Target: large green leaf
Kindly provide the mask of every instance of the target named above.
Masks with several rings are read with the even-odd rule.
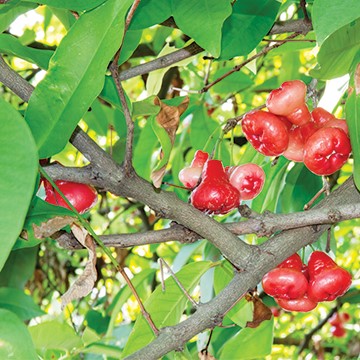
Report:
[[[263,168],[266,176],[264,187],[259,195],[253,200],[251,208],[255,211],[260,212],[260,213],[266,210],[274,212],[276,209],[278,200],[282,190],[284,183],[285,176],[287,167],[289,163],[288,160],[283,157],[280,157],[277,162],[276,166],[272,166],[270,162],[266,164]]]
[[[76,334],[75,330],[67,324],[54,320],[41,323],[37,325],[29,327],[29,331],[30,333],[36,348],[41,352],[52,349],[55,350],[71,350],[82,345],[82,341],[80,337]]]
[[[1,121],[0,142],[0,167],[1,171],[0,184],[0,239],[1,243],[0,262],[0,270],[1,270],[13,246],[21,231],[33,193],[36,180],[37,170],[37,153],[33,137],[26,123],[20,115],[11,105],[0,99],[0,117]]]
[[[232,13],[231,1],[227,0],[223,1],[213,0],[200,0],[196,1],[190,0],[180,0],[172,2],[172,10],[175,21],[179,28],[186,34],[191,37],[202,47],[216,57],[220,56],[221,44],[221,31],[224,21]]]
[[[188,300],[182,291],[171,276],[165,282],[166,289],[164,293],[159,285],[144,304],[145,308],[150,314],[153,321],[158,328],[174,325],[179,322],[181,316]],[[146,345],[156,337],[142,315],[137,320],[131,333],[123,353],[124,357],[132,353]],[[183,267],[176,275],[179,280],[190,293],[198,283],[202,275],[214,265],[210,261],[194,262]]]
[[[32,48],[22,45],[18,38],[15,38],[14,36],[6,34],[0,34],[0,52],[9,55],[13,55],[28,61],[37,65],[43,69],[47,69],[50,59],[54,52],[50,50],[41,50]]]
[[[356,95],[355,90],[347,100],[346,105],[346,117],[349,130],[350,137],[352,149],[352,154],[354,162],[354,168],[353,172],[354,176],[354,180],[357,188],[360,190],[360,95]]]
[[[71,0],[42,0],[40,4],[51,6],[57,8],[62,8],[77,11],[83,11],[90,10],[100,5],[106,1],[108,0],[75,0],[77,1]],[[34,2],[38,3],[38,1],[36,0],[26,0],[29,2]]]
[[[297,163],[289,172],[286,177],[285,184],[280,200],[281,212],[284,213],[289,213],[303,210],[305,204],[310,201],[313,197],[322,187],[322,181],[321,177],[316,175],[311,172],[305,167],[303,163]]]
[[[0,359],[14,359],[39,360],[33,344],[32,340],[26,327],[23,323],[15,314],[10,311],[4,309],[0,309],[0,337],[1,341],[0,352]]]
[[[34,4],[24,1],[12,1],[6,4],[0,5],[0,32],[7,30],[11,23],[20,15],[24,13],[37,7],[38,5],[39,4]]]
[[[221,53],[220,59],[229,59],[236,56],[245,55],[249,54],[258,44],[262,39],[266,35],[273,25],[277,15],[281,3],[275,0],[244,0],[235,2],[231,16],[227,18],[224,24],[222,32]]]
[[[9,287],[20,289],[23,289],[27,281],[30,279],[34,272],[38,253],[38,248],[32,247],[34,248],[21,249],[11,252],[3,268],[0,273],[0,286]]]
[[[273,340],[273,318],[270,320],[265,320],[256,328],[245,328],[241,330],[229,340],[225,344],[221,352],[221,359],[231,360],[252,359],[262,358],[271,353]]]
[[[22,290],[8,287],[0,287],[0,308],[6,309],[11,311],[17,315],[23,321],[32,319],[33,318],[45,314],[34,302],[34,301],[30,296],[25,294]]]
[[[356,0],[315,0],[312,9],[312,21],[318,43],[320,46],[327,37],[342,27],[359,18],[360,16],[360,2]]]
[[[26,118],[34,135],[39,150],[40,158],[48,157],[62,150],[79,120],[85,113],[99,94],[103,86],[106,70],[110,60],[120,45],[124,28],[124,19],[126,12],[132,1],[128,0],[124,1],[108,0],[105,4],[81,16],[63,39],[51,60],[48,73],[35,89],[30,99],[26,114]]]
[[[317,56],[318,66],[310,71],[311,76],[325,80],[339,77],[348,73],[355,56],[360,48],[360,19],[359,19],[343,27],[335,32],[324,41]]]

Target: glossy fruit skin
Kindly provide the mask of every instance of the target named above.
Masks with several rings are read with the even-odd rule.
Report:
[[[304,163],[309,170],[318,175],[328,175],[332,174],[341,168],[348,159],[351,152],[351,145],[348,137],[342,129],[331,127],[325,127],[318,130],[308,139],[304,146]]]
[[[304,145],[311,135],[315,133],[318,129],[317,125],[312,121],[300,126],[294,126],[290,129],[289,134],[289,143],[288,147],[283,154],[284,157],[295,162],[302,162],[304,155]]]
[[[300,256],[296,253],[295,253],[289,257],[282,262],[276,267],[279,268],[290,268],[295,269],[299,271],[302,271],[303,267],[303,264]]]
[[[262,285],[265,292],[269,295],[275,298],[280,299],[295,299],[300,298],[304,296],[307,290],[308,286],[308,282],[305,276],[298,269],[292,268],[276,268],[265,274],[262,280]]]
[[[332,114],[326,110],[320,107],[316,107],[311,113],[313,121],[320,127],[336,127],[342,129],[349,137],[349,132],[347,124],[345,119],[338,119]]]
[[[303,125],[311,120],[311,115],[305,103],[306,89],[306,85],[300,80],[286,81],[277,89],[271,91],[267,98],[266,106],[271,113],[278,115],[286,116],[290,122],[296,125]]]
[[[347,271],[339,266],[326,254],[320,251],[315,251],[309,256],[308,266],[310,281],[309,280],[308,294],[309,298],[316,302],[325,301],[330,301],[334,300],[338,297],[344,295],[351,285],[352,281],[351,274]]]
[[[180,171],[178,176],[180,181],[189,189],[192,189],[197,185],[201,175],[203,167],[205,163],[208,159],[208,153],[200,150],[197,150],[194,155],[194,157],[192,161],[190,166],[184,168]]]
[[[250,200],[255,198],[260,193],[263,188],[265,181],[265,173],[262,168],[257,165],[252,163],[245,164],[228,168],[227,172],[231,185],[235,187],[239,191],[241,200]]]
[[[198,187],[191,193],[190,200],[194,207],[210,214],[225,214],[240,205],[240,196],[239,191],[230,184],[222,164],[220,160],[208,160],[205,164],[201,175],[202,179]]]
[[[242,129],[246,138],[257,151],[267,156],[277,156],[282,154],[288,146],[289,140],[288,129],[284,122],[275,115],[261,110],[254,110],[245,115],[242,121]]]
[[[318,303],[308,298],[308,297],[305,293],[305,295],[299,298],[293,299],[286,299],[276,298],[275,300],[281,308],[288,311],[307,312],[308,312],[316,308],[317,304]]]
[[[92,186],[80,183],[70,182],[69,181],[57,180],[55,183],[68,200],[80,214],[84,213],[94,206],[97,201],[97,194],[96,190]],[[66,208],[70,208],[69,207],[60,195],[55,190],[52,186],[47,180],[43,180],[46,194],[45,201],[51,204],[61,206]]]

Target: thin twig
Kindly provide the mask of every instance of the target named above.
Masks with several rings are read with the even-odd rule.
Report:
[[[290,39],[286,41],[289,42],[314,42],[315,44],[316,40],[314,39],[307,39],[303,38],[305,39]],[[263,38],[262,41],[267,42],[281,42],[285,40],[277,39],[269,39]]]
[[[145,319],[148,323],[156,336],[160,333],[158,329],[154,323],[150,315],[146,310],[137,292],[130,279],[126,273],[123,267],[119,264],[116,269],[121,273],[132,292],[132,293],[135,297],[140,307],[142,315],[143,315]]]
[[[167,270],[173,278],[174,280],[183,292],[184,294],[193,305],[197,309],[199,305],[198,304],[191,296],[179,280],[174,273],[171,268],[166,262],[166,261],[160,258],[159,257],[158,261],[160,265],[161,272],[163,272],[162,267],[163,266],[165,266]],[[165,289],[165,284],[164,282],[162,286],[164,292]]]
[[[258,53],[251,57],[246,60],[221,76],[212,82],[202,88],[200,91],[202,93],[206,92],[212,87],[221,81],[235,72],[239,71],[240,70],[246,65],[252,61],[266,54],[270,51],[281,46],[287,42],[287,41],[296,37],[299,36],[299,33],[294,33],[287,38],[273,45],[266,47]]]
[[[122,106],[127,127],[126,148],[124,163],[124,168],[126,173],[130,173],[133,169],[132,164],[133,142],[134,132],[134,125],[130,111],[126,100],[125,93],[120,81],[119,72],[119,68],[118,64],[119,58],[121,52],[125,37],[127,31],[130,24],[132,18],[141,0],[134,0],[132,5],[126,18],[123,36],[121,44],[118,50],[115,55],[113,60],[109,67],[112,76],[114,80],[120,101]]]
[[[304,20],[308,23],[312,22],[311,21],[308,14],[306,7],[306,0],[300,0],[300,6],[303,12],[304,16]]]

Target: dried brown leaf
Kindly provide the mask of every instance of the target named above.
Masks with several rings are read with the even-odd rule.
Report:
[[[89,254],[89,258],[87,262],[83,273],[70,287],[61,297],[62,305],[62,310],[69,303],[73,300],[78,299],[85,296],[89,294],[93,288],[97,278],[96,263],[96,247],[93,239],[88,233],[85,229],[75,224],[74,223],[71,227],[72,232],[78,241],[87,249]]]
[[[256,294],[252,295],[251,294],[247,294],[245,298],[248,302],[249,301],[253,302],[254,307],[253,314],[253,319],[251,322],[247,322],[246,327],[255,328],[259,326],[262,322],[266,320],[270,320],[272,316],[272,313],[269,307],[266,306],[262,301]]]
[[[68,216],[57,216],[55,217],[50,219],[46,221],[41,223],[39,226],[35,224],[33,224],[33,226],[34,236],[39,239],[41,239],[49,237],[55,233],[56,232],[68,225],[69,225],[74,222],[74,217]]]
[[[169,136],[172,143],[174,143],[176,131],[177,131],[180,121],[180,117],[187,108],[189,103],[189,99],[187,96],[182,102],[182,103],[177,106],[172,106],[168,105],[163,102],[157,97],[154,98],[154,104],[160,106],[160,112],[156,115],[156,119],[159,124],[165,129]]]
[[[162,182],[166,169],[167,165],[164,165],[163,167],[155,171],[152,171],[151,175],[151,179],[153,183],[153,184],[156,188],[160,188],[161,184],[162,186]]]

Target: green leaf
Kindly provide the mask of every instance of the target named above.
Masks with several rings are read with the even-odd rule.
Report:
[[[109,107],[100,103],[99,99],[96,99],[91,106],[91,110],[86,113],[84,117],[84,120],[91,129],[95,131],[99,135],[104,136],[108,135],[107,134],[110,122],[108,115],[109,115],[107,111]],[[112,112],[114,110],[110,109]]]
[[[126,12],[132,1],[107,0],[105,4],[82,15],[71,28],[69,32],[63,39],[52,57],[47,75],[36,87],[30,99],[25,115],[35,138],[39,150],[40,158],[45,158],[57,153],[63,149],[77,124],[99,94],[103,86],[106,72],[109,62],[121,44],[121,35],[124,29],[124,19]]]
[[[81,350],[81,353],[86,353],[97,354],[101,355],[101,359],[105,356],[116,359],[120,359],[122,354],[122,352],[119,348],[118,346],[108,345],[98,342],[99,343],[94,343],[90,344],[85,348]]]
[[[312,10],[312,20],[317,40],[320,46],[326,38],[342,27],[359,18],[360,10],[360,2],[356,0],[315,0]]]
[[[50,50],[41,50],[28,47],[24,46],[18,39],[11,35],[5,34],[0,34],[0,49],[1,53],[18,57],[28,61],[37,65],[43,69],[47,69],[50,59],[54,52]]]
[[[168,19],[171,15],[171,1],[167,0],[148,0],[144,1],[141,1],[131,21],[129,29],[144,29],[150,27],[154,25],[159,24]]]
[[[187,35],[191,37],[202,47],[216,57],[220,56],[221,44],[221,30],[225,19],[230,15],[232,10],[230,1],[206,0],[191,1],[185,0],[178,0],[173,2],[173,6],[172,8],[175,21],[179,28]]]
[[[62,8],[75,11],[85,11],[90,10],[97,7],[107,1],[108,0],[75,0],[77,1],[69,0],[41,0],[41,4],[54,7],[57,8]],[[39,2],[36,0],[26,0],[29,2]]]
[[[317,55],[318,66],[310,71],[310,75],[317,78],[325,80],[339,77],[348,73],[355,56],[360,49],[360,18],[338,30],[326,39],[322,45]]]
[[[30,296],[25,294],[22,290],[8,287],[0,287],[0,308],[9,310],[16,314],[23,321],[32,319],[33,318],[45,314],[34,302],[34,301]]]
[[[301,163],[297,163],[289,172],[286,177],[284,189],[283,190],[280,199],[281,213],[289,213],[303,210],[305,204],[310,201],[317,192],[319,190],[322,188],[322,181],[321,177],[316,175],[311,172]]]
[[[253,85],[253,81],[250,76],[241,71],[237,71],[228,76],[218,83],[212,87],[215,93],[226,94],[243,91],[245,89]],[[222,68],[215,73],[211,78],[216,79],[220,77],[233,68],[230,67],[228,68]]]
[[[22,249],[16,250],[11,252],[3,268],[0,273],[0,286],[16,288],[23,289],[27,281],[30,279],[34,272],[38,253],[38,248],[32,247],[34,248]]]
[[[20,15],[24,13],[37,7],[39,5],[23,1],[13,1],[7,4],[1,5],[0,6],[0,31],[1,33],[6,30],[7,30],[11,23]]]
[[[29,327],[29,331],[31,335],[36,348],[37,349],[42,352],[52,349],[55,350],[67,350],[69,351],[76,347],[80,347],[82,344],[81,338],[77,335],[75,331],[72,327],[65,323],[61,323],[58,321],[54,320],[41,323],[37,325]]]
[[[37,153],[33,137],[26,123],[20,115],[11,105],[0,99],[0,117],[1,121],[0,142],[0,167],[1,171],[0,184],[0,239],[1,243],[0,262],[0,272],[3,267],[8,256],[13,246],[21,231],[33,193],[37,175],[38,161]]]
[[[276,210],[279,197],[283,188],[286,171],[289,163],[284,157],[280,157],[276,165],[272,166],[270,162],[266,164],[263,168],[266,176],[264,187],[261,192],[253,201],[251,206],[253,210],[261,213],[265,210],[274,212]]]
[[[273,319],[264,321],[256,328],[245,328],[241,330],[234,336],[226,342],[221,351],[221,358],[228,360],[253,359],[261,358],[271,353],[273,340]]]
[[[1,341],[0,352],[0,359],[15,359],[38,360],[38,356],[33,345],[32,340],[26,327],[20,319],[13,313],[9,311],[4,309],[0,309],[0,337]]]
[[[168,163],[173,145],[169,136],[169,135],[165,129],[160,125],[156,119],[156,117],[152,116],[150,122],[151,120],[152,127],[154,132],[160,143],[162,150],[162,155],[163,155],[153,170],[154,171],[156,171],[160,169]]]
[[[356,186],[360,191],[360,95],[356,95],[355,90],[347,100],[345,109],[346,111],[346,118],[349,129],[350,138],[352,149],[352,153],[354,164],[354,168],[353,172],[354,180]]]
[[[253,320],[253,311],[254,309],[253,302],[249,302],[242,298],[231,309],[225,316],[226,319],[231,319],[230,323],[234,323],[242,327],[245,327],[247,322]],[[232,280],[233,276],[233,269],[229,262],[224,261],[221,266],[215,267],[214,282],[214,286],[215,294],[217,294]]]
[[[228,0],[223,1],[213,0],[200,0],[196,1],[190,0],[180,0],[172,2],[172,10],[175,21],[179,28],[186,34],[194,39],[196,43],[212,54],[215,58],[220,55],[221,47],[221,31],[224,21],[232,12],[231,2]]]
[[[162,292],[161,286],[158,286],[153,293],[144,304],[151,317],[155,324],[159,329],[168,326],[175,325],[179,320],[188,301],[184,294],[171,276],[165,282],[166,291]],[[143,347],[156,337],[142,315],[137,320],[131,333],[123,353],[123,357],[128,355]],[[176,275],[179,280],[187,291],[191,292],[198,283],[202,275],[213,266],[213,262],[206,261],[194,262],[183,267]]]
[[[233,6],[233,10],[231,16],[227,18],[224,24],[222,32],[221,53],[220,59],[229,59],[237,56],[249,54],[259,43],[272,27],[276,18],[281,3],[275,0],[244,0],[240,1],[236,1]]]

